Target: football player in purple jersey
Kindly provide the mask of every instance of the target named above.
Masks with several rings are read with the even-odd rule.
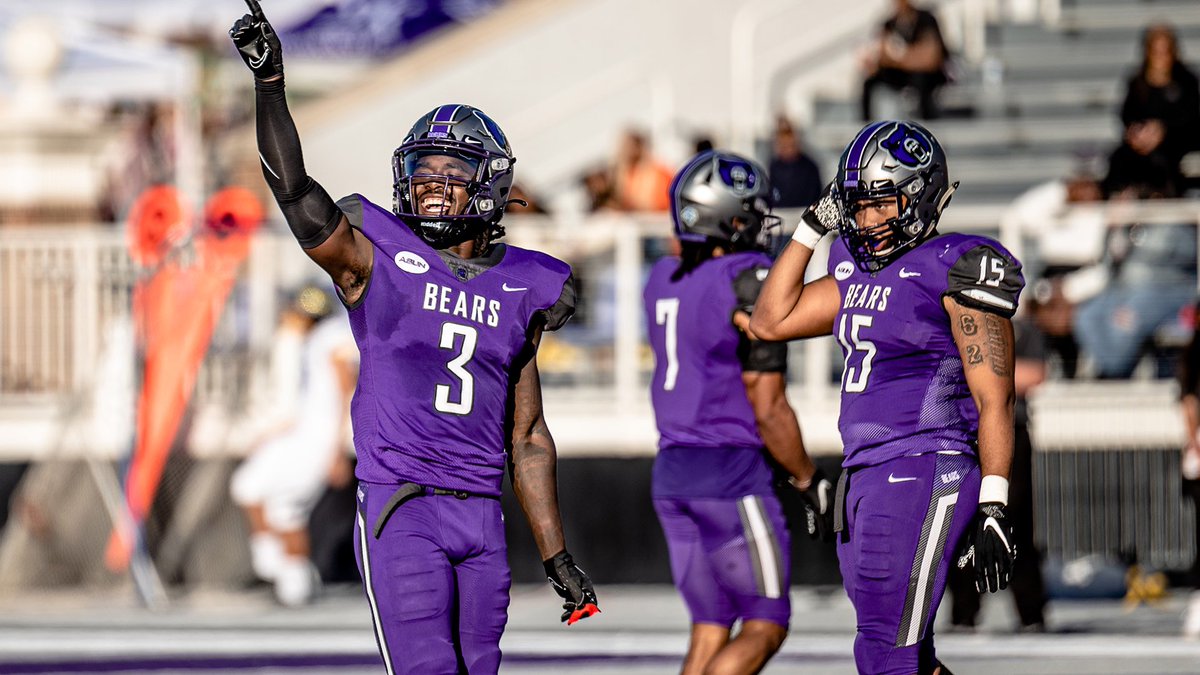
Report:
[[[765,252],[764,230],[779,220],[770,214],[774,196],[765,171],[757,163],[734,154],[708,151],[697,155],[676,175],[669,192],[674,231],[681,244],[681,255],[656,262],[644,291],[644,307],[656,364],[651,390],[660,439],[652,480],[652,499],[667,540],[674,581],[688,607],[692,622],[689,649],[681,671],[685,674],[758,672],[782,645],[789,622],[790,541],[768,456],[786,472],[805,500],[810,535],[832,534],[833,486],[814,465],[804,449],[798,422],[785,396],[787,344],[753,340],[748,332],[749,316],[772,261]],[[736,637],[731,629],[741,621]]]
[[[982,236],[937,233],[938,219],[958,184],[950,182],[944,150],[928,130],[912,122],[886,121],[869,124],[858,133],[842,155],[836,178],[821,199],[804,213],[792,239],[770,273],[751,320],[751,329],[764,339],[780,340],[834,333],[845,355],[839,426],[844,446],[843,473],[837,490],[838,552],[845,588],[856,609],[858,630],[853,652],[860,672],[875,674],[949,673],[933,653],[932,623],[942,596],[949,564],[973,565],[979,590],[995,591],[1006,587],[1015,554],[1006,510],[1014,428],[1014,359],[1012,318],[1024,283],[1019,262],[996,241]],[[830,231],[840,232],[829,254],[828,275],[806,284],[803,279],[817,243]]]
[[[305,171],[298,134],[285,100],[281,44],[256,0],[246,0],[250,10],[229,32],[255,79],[257,135],[263,173],[293,233],[310,258],[329,273],[346,307],[362,361],[352,408],[358,479],[357,557],[387,673],[496,673],[500,662],[499,641],[506,622],[510,580],[499,497],[505,468],[531,527],[548,578],[564,602],[563,621],[572,622],[598,611],[592,583],[566,550],[557,500],[555,445],[544,420],[536,353],[542,331],[559,329],[574,311],[574,288],[570,266],[547,255],[494,242],[504,232],[499,222],[509,201],[515,161],[505,135],[492,119],[469,105],[441,105],[419,119],[393,155],[394,203],[388,210],[354,194],[336,203]]]

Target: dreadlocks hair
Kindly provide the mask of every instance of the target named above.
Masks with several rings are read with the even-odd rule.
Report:
[[[703,242],[681,242],[680,264],[671,276],[671,282],[677,282],[697,268],[702,263],[714,257],[714,253],[719,244],[710,239]]]

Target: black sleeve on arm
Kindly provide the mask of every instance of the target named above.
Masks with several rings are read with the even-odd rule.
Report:
[[[1010,318],[1015,314],[1020,293],[1025,286],[1020,263],[989,245],[981,244],[963,253],[948,272],[947,290],[945,294],[964,306]]]
[[[565,281],[559,297],[555,304],[541,312],[544,319],[544,331],[555,331],[562,327],[575,314],[576,304],[576,293],[575,280],[572,272]]]
[[[744,372],[786,372],[788,350],[786,342],[773,342],[758,340],[751,340],[742,334],[738,348],[738,356]],[[737,302],[736,309],[748,313],[752,313],[768,271],[766,267],[752,267],[741,271],[734,279],[733,287]]]
[[[292,232],[303,248],[313,248],[325,242],[340,222],[342,215],[334,201],[320,185],[306,174],[298,133],[287,106],[284,83],[281,78],[270,82],[256,81],[256,126],[258,147],[264,176]]]

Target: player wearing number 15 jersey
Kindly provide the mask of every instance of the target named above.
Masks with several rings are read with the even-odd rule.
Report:
[[[797,420],[785,396],[787,345],[751,340],[745,328],[771,260],[763,251],[763,228],[778,220],[769,214],[773,196],[765,172],[756,163],[733,154],[705,152],[692,159],[676,176],[670,190],[671,213],[682,256],[660,260],[652,270],[644,292],[646,318],[656,362],[651,394],[661,438],[653,472],[652,499],[667,540],[674,581],[689,608],[692,624],[690,644],[682,671],[686,675],[708,672],[757,672],[783,643],[790,617],[789,599],[790,545],[780,503],[774,492],[768,453],[789,474],[805,500],[811,534],[831,530],[832,485],[814,466],[804,450]],[[731,630],[738,620],[741,628],[731,641]]]
[[[866,125],[841,156],[837,177],[816,205],[805,212],[793,238],[767,280],[750,324],[755,333],[774,340],[834,333],[845,355],[839,424],[844,447],[843,475],[837,490],[838,550],[845,588],[856,609],[858,630],[854,650],[859,672],[875,674],[949,673],[933,653],[932,622],[945,587],[948,565],[973,563],[980,590],[1005,588],[1015,553],[1005,509],[1013,443],[1013,316],[1023,284],[1020,265],[999,243],[984,237],[936,232],[938,220],[957,185],[949,181],[944,151],[929,131],[911,122],[886,121]],[[830,249],[828,275],[804,285],[804,273],[817,243],[832,229],[841,233]]]
[[[592,583],[566,551],[557,500],[555,446],[544,421],[536,353],[542,331],[558,329],[574,311],[574,289],[569,266],[547,255],[494,242],[503,232],[500,220],[509,201],[515,159],[504,133],[489,116],[467,105],[441,105],[419,119],[393,154],[394,203],[388,211],[355,194],[337,203],[305,172],[298,134],[285,100],[281,44],[256,0],[246,0],[251,12],[236,22],[229,34],[255,78],[257,135],[264,176],[296,238],[309,256],[330,274],[348,308],[351,326],[362,358],[352,409],[358,478],[357,556],[386,672],[430,675],[497,673],[500,663],[499,641],[506,622],[510,580],[499,499],[503,472],[508,465],[516,495],[531,525],[548,579],[565,602],[562,620],[571,622],[598,612]]]

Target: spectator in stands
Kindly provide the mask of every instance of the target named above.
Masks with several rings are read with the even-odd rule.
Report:
[[[1150,131],[1142,131],[1141,134],[1161,135],[1163,152],[1175,165],[1184,154],[1200,148],[1200,85],[1195,74],[1180,60],[1178,41],[1173,28],[1165,24],[1154,24],[1145,30],[1142,47],[1143,59],[1139,69],[1129,80],[1121,112],[1122,121],[1128,129],[1139,124],[1152,127]]]
[[[651,155],[648,140],[642,132],[628,129],[624,134],[617,154],[613,172],[614,192],[619,207],[626,211],[666,211],[669,207],[668,191],[674,173]]]
[[[589,214],[605,211],[616,211],[620,210],[615,193],[612,176],[609,169],[602,167],[587,170],[580,179],[580,183],[586,195],[586,208]]]
[[[1011,587],[1022,632],[1044,632],[1046,592],[1041,570],[1041,555],[1034,538],[1034,521],[1033,450],[1029,429],[1028,394],[1044,381],[1046,373],[1045,346],[1043,336],[1034,323],[1024,316],[1013,319],[1015,338],[1014,390],[1016,395],[1014,449],[1010,478],[1008,512],[1014,527],[1013,532],[1018,553],[1013,564]],[[976,590],[974,575],[957,568],[951,568],[949,586],[952,596],[951,622],[955,628],[971,631],[975,628],[980,607],[980,593]]]
[[[236,471],[231,482],[232,499],[245,510],[251,529],[251,554],[254,571],[263,580],[273,582],[277,599],[286,606],[302,605],[312,600],[318,587],[315,569],[309,559],[308,516],[327,486],[343,487],[353,480],[352,466],[345,449],[350,398],[357,375],[358,353],[345,317],[332,315],[335,302],[330,294],[318,286],[306,286],[298,292],[281,319],[278,342],[283,345],[281,362],[272,364],[273,368],[300,368],[299,391],[291,424],[262,443]],[[297,365],[291,346],[301,336],[301,354]]]
[[[1083,159],[1070,178],[1052,180],[1029,189],[1015,200],[1002,217],[1004,231],[1018,231],[1031,243],[1022,259],[1031,276],[1039,279],[1031,287],[1030,317],[1045,336],[1048,349],[1058,357],[1060,375],[1068,379],[1075,378],[1079,348],[1072,329],[1073,312],[1076,305],[1098,293],[1106,280],[1094,271],[1077,275],[1080,269],[1092,269],[1102,258],[1107,230],[1097,172],[1090,161]]]
[[[794,208],[805,207],[815,202],[819,196],[824,184],[821,179],[819,168],[812,158],[804,153],[797,133],[787,118],[781,115],[777,119],[773,147],[773,154],[768,167],[769,175],[778,192],[777,208]]]
[[[937,19],[931,12],[915,7],[910,0],[895,0],[895,11],[882,25],[876,41],[864,60],[865,79],[862,93],[861,110],[864,121],[873,120],[872,103],[874,90],[882,85],[898,92],[906,90],[915,91],[918,101],[918,115],[925,120],[938,117],[935,95],[938,89],[947,82],[946,67],[949,53],[942,36]]]
[[[1131,375],[1146,345],[1160,328],[1177,316],[1179,311],[1193,299],[1197,282],[1197,238],[1194,224],[1135,224],[1109,229],[1104,258],[1098,269],[1107,281],[1102,291],[1079,307],[1074,316],[1074,333],[1084,351],[1092,360],[1097,378],[1125,378]],[[1152,192],[1135,195],[1145,198],[1153,197]]]
[[[1122,144],[1116,148],[1110,156],[1108,172],[1100,186],[1107,199],[1136,199],[1144,196],[1164,198],[1172,198],[1180,196],[1182,185],[1182,176],[1179,170],[1179,158],[1166,144],[1166,128],[1161,120],[1154,119],[1132,120],[1125,130]]]
[[[1200,302],[1192,311],[1193,332],[1191,339],[1182,356],[1179,371],[1180,399],[1186,435],[1182,457],[1183,493],[1192,500],[1200,513]],[[1200,551],[1194,559],[1191,571],[1193,590],[1185,613],[1183,632],[1185,636],[1194,639],[1200,638]],[[1200,542],[1200,518],[1196,518],[1196,540]]]

